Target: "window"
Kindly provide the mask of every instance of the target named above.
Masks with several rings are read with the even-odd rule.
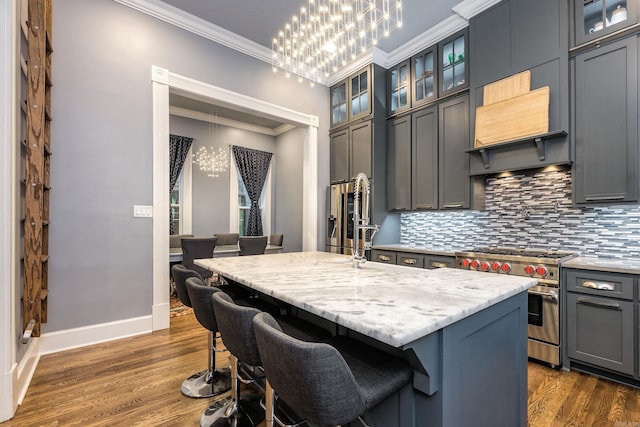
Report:
[[[246,229],[248,221],[250,206],[250,200],[246,188],[235,163],[235,158],[231,156],[232,165],[230,168],[230,232],[237,232],[241,235],[246,235]],[[263,235],[269,235],[271,231],[272,205],[272,198],[275,193],[272,191],[273,173],[275,166],[275,155],[273,155],[259,204],[262,215]]]
[[[170,209],[171,221],[173,226],[173,230],[174,234],[179,234],[183,233],[183,221],[181,221],[181,215],[182,207],[184,203],[184,169],[183,167],[173,189],[170,196]]]

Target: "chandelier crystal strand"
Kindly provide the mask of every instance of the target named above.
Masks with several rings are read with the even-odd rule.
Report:
[[[296,74],[300,80],[306,79],[311,82],[322,82],[339,69],[377,43],[383,37],[387,37],[393,30],[402,26],[402,0],[308,0],[308,4],[292,17],[272,40],[272,65],[274,71],[283,70],[286,75]]]

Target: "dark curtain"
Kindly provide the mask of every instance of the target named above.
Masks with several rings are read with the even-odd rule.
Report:
[[[263,232],[259,202],[264,184],[268,173],[272,153],[247,148],[243,147],[233,146],[233,153],[239,172],[247,190],[251,203],[246,233],[247,236],[261,236]]]
[[[170,134],[169,160],[170,178],[169,193],[170,195],[176,183],[186,159],[190,148],[193,142],[193,138]],[[170,211],[170,234],[175,234],[174,226],[171,220],[171,207],[169,207]]]

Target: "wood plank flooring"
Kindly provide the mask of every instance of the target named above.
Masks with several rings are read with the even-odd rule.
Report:
[[[194,399],[183,396],[179,391],[182,381],[191,374],[206,367],[207,353],[207,334],[191,314],[171,319],[171,329],[44,356],[41,359],[26,397],[13,419],[0,424],[3,427],[29,426],[197,426],[202,412],[214,399]],[[529,427],[589,427],[593,426],[614,427],[640,427],[640,390],[631,388],[585,374],[553,370],[530,362],[528,383],[529,397]],[[218,353],[218,366],[225,366],[228,353]]]

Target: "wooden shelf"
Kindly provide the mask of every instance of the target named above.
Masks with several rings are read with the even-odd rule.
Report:
[[[497,143],[465,150],[464,151],[473,155],[479,154],[482,158],[485,169],[490,169],[490,159],[489,152],[492,151],[504,148],[508,148],[520,145],[535,144],[540,162],[546,160],[546,151],[545,146],[547,142],[557,138],[563,137],[568,135],[567,131],[561,130],[515,140]]]

